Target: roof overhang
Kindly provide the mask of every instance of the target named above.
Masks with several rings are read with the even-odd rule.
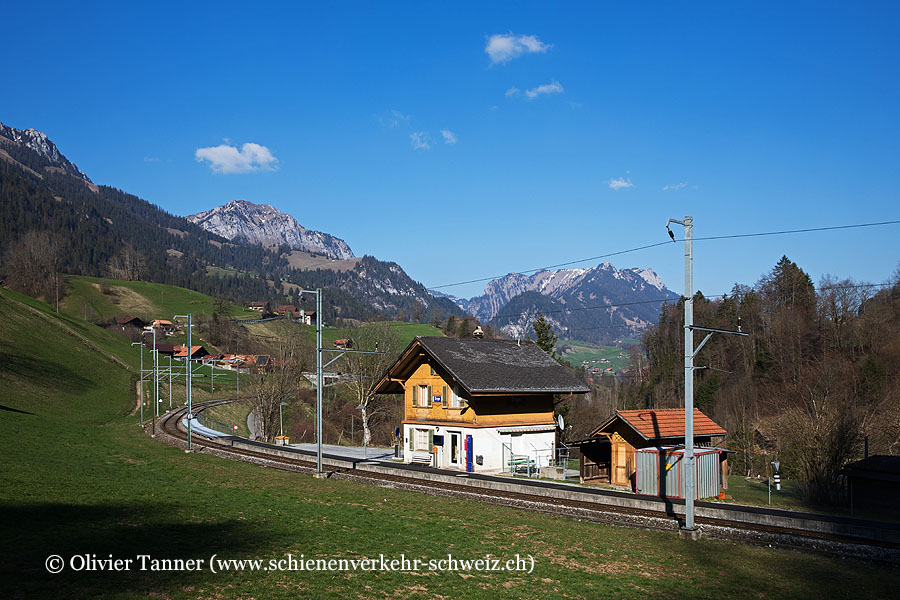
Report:
[[[497,432],[501,434],[524,433],[530,433],[555,431],[556,427],[556,424],[547,424],[545,425],[515,426],[503,427],[498,428]]]

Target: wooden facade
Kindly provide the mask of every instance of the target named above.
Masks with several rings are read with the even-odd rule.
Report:
[[[665,444],[683,444],[685,439],[684,430],[684,409],[649,409],[639,410],[619,411],[605,423],[595,429],[589,438],[573,443],[581,450],[580,469],[580,479],[582,483],[609,484],[634,488],[636,471],[635,450]],[[695,430],[694,443],[699,446],[710,445],[713,439],[726,435],[725,430],[696,408],[694,412]]]
[[[438,425],[458,424],[473,427],[519,426],[528,425],[554,425],[553,394],[503,395],[476,396],[465,392],[450,376],[440,374],[423,356],[423,360],[404,383],[404,423]]]
[[[584,393],[589,389],[535,345],[506,340],[456,339],[433,337],[417,337],[373,387],[375,393],[402,394],[404,409],[401,442],[406,462],[421,462],[440,467],[490,472],[507,471],[518,461],[528,465],[529,470],[547,465],[554,455],[556,442],[553,397],[559,393]]]

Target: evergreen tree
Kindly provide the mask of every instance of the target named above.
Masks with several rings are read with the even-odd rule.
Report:
[[[532,324],[536,337],[536,345],[549,354],[553,358],[558,359],[554,350],[558,340],[557,335],[552,330],[552,325],[545,317],[543,313],[540,313],[536,321]]]

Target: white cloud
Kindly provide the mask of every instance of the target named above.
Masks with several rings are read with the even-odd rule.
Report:
[[[224,174],[244,173],[261,170],[276,170],[278,161],[267,147],[254,143],[244,143],[240,150],[235,146],[223,144],[215,147],[198,148],[195,153],[196,162],[208,161],[213,172]]]
[[[410,120],[410,116],[404,114],[397,110],[392,110],[388,123],[390,127],[397,127],[402,123],[409,124]]]
[[[431,150],[430,141],[430,136],[425,132],[413,132],[410,136],[411,145],[414,150]]]
[[[506,90],[505,95],[506,97],[510,97],[514,96],[519,95],[521,91],[519,88],[513,87]]]
[[[458,140],[456,136],[452,131],[448,130],[442,130],[441,133],[444,139],[445,143],[451,145],[456,144]]]
[[[668,184],[663,187],[663,191],[674,191],[679,190],[684,188],[688,185],[688,181],[684,181],[677,184]]]
[[[144,157],[143,160],[146,163],[160,162],[160,159],[157,157]]]
[[[609,180],[609,188],[615,190],[624,189],[633,187],[630,177],[626,179],[621,177],[613,179]]]
[[[542,85],[525,91],[525,95],[530,99],[533,99],[541,95],[545,95],[563,93],[564,89],[562,85],[554,79],[551,83]]]
[[[545,53],[553,46],[539,41],[535,35],[517,35],[511,34],[496,34],[489,37],[485,49],[493,64],[503,64],[524,54],[535,53]]]

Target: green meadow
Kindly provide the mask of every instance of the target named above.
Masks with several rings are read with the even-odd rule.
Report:
[[[891,598],[900,584],[898,569],[858,561],[709,540],[685,541],[673,534],[613,527],[479,503],[277,471],[168,447],[141,431],[134,413],[137,351],[125,340],[69,314],[56,314],[48,305],[0,289],[0,478],[0,528],[2,532],[0,594],[3,599],[68,598],[414,599],[597,598]],[[300,571],[228,569],[213,573],[207,566],[213,554],[218,559],[257,559],[264,562],[293,559],[418,559],[426,562],[420,571]],[[428,570],[427,562],[449,556],[462,560],[526,557],[528,571]],[[138,557],[203,561],[198,571],[140,570]],[[130,570],[74,570],[83,555],[132,561]],[[44,568],[50,555],[62,556],[66,567],[56,575]]]

